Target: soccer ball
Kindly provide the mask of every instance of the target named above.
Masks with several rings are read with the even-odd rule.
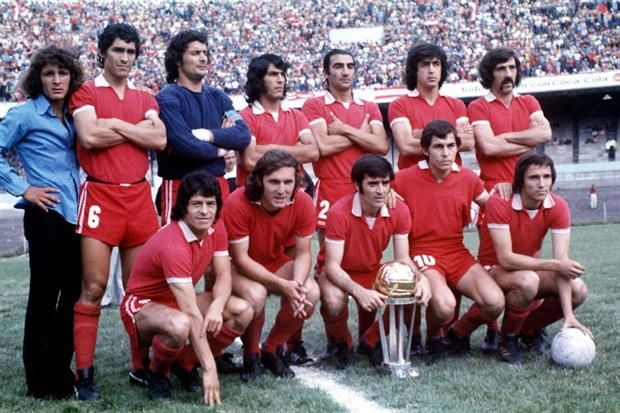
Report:
[[[553,339],[551,347],[551,356],[555,363],[565,367],[574,368],[581,368],[589,366],[594,359],[596,351],[596,346],[592,339],[577,328],[567,328],[559,332]]]

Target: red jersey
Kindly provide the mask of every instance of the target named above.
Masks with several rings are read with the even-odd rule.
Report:
[[[376,103],[364,101],[355,97],[347,105],[337,100],[327,91],[324,96],[309,99],[305,101],[302,110],[311,125],[324,121],[328,125],[332,123],[330,112],[332,113],[344,123],[359,128],[362,124],[367,113],[369,115],[369,124],[378,123],[383,124],[382,116]],[[316,176],[322,181],[334,181],[338,183],[351,183],[350,173],[353,163],[367,152],[362,148],[355,145],[343,151],[326,157],[320,157],[318,161],[313,163],[313,168]]]
[[[417,90],[409,91],[407,95],[402,96],[390,103],[388,110],[388,118],[390,123],[390,127],[400,122],[408,122],[412,129],[423,129],[430,122],[434,120],[441,119],[448,121],[456,127],[457,122],[468,122],[467,111],[465,105],[462,100],[456,98],[440,95],[435,102],[431,106],[425,98],[421,96]],[[399,155],[398,166],[401,170],[414,165],[425,159],[424,155],[414,156],[407,156]],[[457,154],[456,162],[460,165],[461,161],[460,155]]]
[[[292,146],[298,143],[301,135],[305,133],[311,133],[308,121],[303,113],[295,109],[291,109],[281,106],[278,114],[267,113],[259,102],[255,101],[252,105],[247,107],[239,113],[249,127],[253,138],[257,145],[275,144]],[[244,167],[238,164],[236,181],[238,186],[245,186],[245,180],[249,173]]]
[[[133,266],[126,290],[127,295],[133,294],[143,299],[150,299],[160,302],[175,302],[174,295],[168,284],[179,283],[191,283],[195,285],[204,274],[212,260],[213,256],[228,256],[228,239],[224,224],[219,220],[208,232],[203,240],[198,240],[188,226],[182,221],[174,221],[162,228],[149,239],[140,250]]]
[[[492,196],[486,204],[483,224],[480,228],[480,244],[478,259],[482,265],[499,265],[490,235],[489,230],[494,228],[510,230],[512,245],[512,251],[515,253],[538,258],[545,235],[550,228],[553,234],[570,233],[570,212],[566,200],[550,192],[538,210],[532,211],[524,209],[520,195],[515,193],[510,201],[502,200],[498,195]]]
[[[482,181],[474,172],[466,168],[453,164],[453,170],[442,182],[438,183],[426,161],[421,161],[417,165],[398,172],[393,184],[393,189],[403,197],[411,215],[412,227],[409,237],[411,256],[415,256],[415,250],[423,250],[427,253],[440,255],[458,247],[463,248],[463,229],[471,220],[470,208],[472,202],[480,197],[484,192]]]
[[[98,118],[117,118],[132,124],[136,124],[145,119],[148,112],[153,111],[159,114],[159,108],[154,97],[147,93],[138,90],[129,82],[124,92],[124,98],[120,99],[114,90],[101,74],[93,81],[85,82],[72,96],[69,103],[69,111],[73,116],[83,110],[94,110]],[[144,178],[148,168],[148,161],[147,150],[129,142],[125,142],[105,149],[95,150],[84,149],[78,138],[76,147],[79,164],[89,176],[106,183],[134,183]]]
[[[537,100],[532,95],[521,95],[515,94],[508,108],[491,93],[486,96],[476,99],[468,105],[468,115],[472,125],[487,124],[491,127],[494,135],[499,135],[503,133],[520,131],[528,129],[531,119],[543,112]],[[498,182],[513,182],[515,165],[521,155],[517,155],[506,157],[491,157],[483,155],[480,150],[475,152],[481,171],[480,176],[487,190],[492,189]]]
[[[325,243],[344,244],[344,251],[341,266],[351,277],[360,274],[376,273],[380,267],[383,253],[392,237],[407,237],[411,227],[411,219],[406,205],[401,201],[397,201],[395,209],[388,209],[385,205],[372,223],[363,213],[358,192],[342,198],[331,207],[327,215],[325,238]],[[321,272],[323,268],[325,259],[325,245],[323,245],[317,258],[317,272]]]
[[[305,192],[296,191],[292,202],[273,215],[264,210],[259,202],[250,202],[244,194],[245,188],[243,187],[234,191],[228,198],[222,210],[222,217],[229,235],[229,244],[244,242],[249,239],[248,255],[255,261],[266,267],[272,262],[279,259],[284,253],[287,241],[295,237],[311,237],[316,227],[316,219],[312,200]]]

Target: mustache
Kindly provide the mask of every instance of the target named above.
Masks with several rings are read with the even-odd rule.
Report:
[[[501,84],[503,85],[506,84],[510,84],[514,86],[515,80],[510,77],[506,77],[502,82]]]

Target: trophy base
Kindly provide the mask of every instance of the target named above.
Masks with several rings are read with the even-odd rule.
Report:
[[[417,369],[411,365],[411,363],[398,364],[394,363],[384,363],[376,369],[383,374],[405,379],[406,378],[416,378],[420,375]]]

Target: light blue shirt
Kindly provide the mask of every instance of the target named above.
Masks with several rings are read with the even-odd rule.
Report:
[[[61,191],[53,194],[61,201],[54,209],[70,224],[77,224],[77,209],[79,185],[79,168],[76,156],[75,143],[75,130],[73,124],[65,116],[65,124],[54,114],[46,97],[42,94],[36,98],[28,100],[25,104],[10,109],[5,118],[0,124],[0,152],[14,147],[25,169],[27,180],[22,179],[7,163],[4,157],[0,156],[0,186],[14,196],[21,196],[30,185],[38,187],[52,187]],[[22,198],[14,207],[23,208],[29,203]]]

